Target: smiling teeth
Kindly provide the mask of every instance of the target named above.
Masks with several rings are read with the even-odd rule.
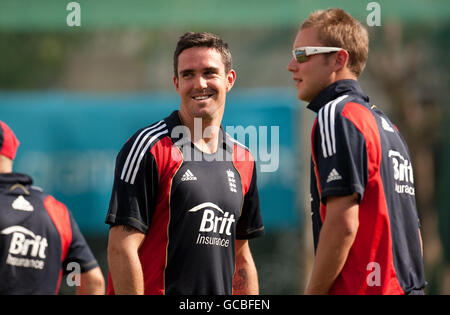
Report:
[[[210,97],[208,96],[197,96],[193,98],[196,100],[204,100]]]

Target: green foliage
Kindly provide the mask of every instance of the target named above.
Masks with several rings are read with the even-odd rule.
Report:
[[[27,89],[39,89],[54,88],[58,86],[58,82],[61,72],[71,50],[73,48],[81,43],[83,35],[78,33],[51,34],[43,33],[18,33],[0,32],[0,58],[1,62],[0,73],[0,89],[4,90]]]

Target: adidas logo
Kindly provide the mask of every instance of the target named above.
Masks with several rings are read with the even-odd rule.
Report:
[[[184,174],[181,179],[183,181],[196,181],[197,179],[193,173],[188,169]]]
[[[327,184],[328,183],[332,181],[338,180],[342,179],[342,177],[337,171],[334,167],[328,176],[327,180]]]
[[[16,210],[27,211],[34,211],[34,208],[29,201],[27,201],[21,194],[19,197],[15,199],[11,206],[12,206],[12,208]]]

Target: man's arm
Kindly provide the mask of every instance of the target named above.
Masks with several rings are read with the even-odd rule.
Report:
[[[96,267],[86,272],[80,274],[80,285],[77,289],[76,295],[105,295],[105,283],[103,275],[100,268]]]
[[[108,245],[108,264],[114,287],[115,294],[144,294],[144,284],[142,268],[138,254],[138,250],[145,237],[145,234],[131,227],[123,225],[112,226],[110,230]]]
[[[327,294],[332,285],[342,269],[347,259],[348,254],[356,236],[359,224],[358,212],[359,212],[358,196],[356,193],[352,195],[343,197],[327,197],[327,210],[325,219],[319,235],[319,240],[312,272],[311,279],[304,294]]]
[[[232,284],[233,288],[232,295],[259,295],[259,290],[258,279],[256,267],[249,247],[248,240],[236,240],[236,255],[235,271]]]

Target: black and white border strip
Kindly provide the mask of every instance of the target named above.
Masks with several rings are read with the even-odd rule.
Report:
[[[234,143],[235,144],[236,144],[242,148],[247,149],[245,150],[250,151],[249,148],[237,140],[232,137],[232,136],[227,133],[226,134],[226,135],[230,141]]]
[[[153,141],[163,134],[168,133],[166,126],[163,120],[162,120],[152,126],[142,130],[134,142],[125,162],[121,175],[121,180],[133,184],[140,164],[145,153]],[[153,135],[154,137],[148,138]]]
[[[319,126],[320,128],[322,151],[324,158],[334,155],[336,152],[335,126],[335,113],[336,105],[344,99],[348,97],[348,95],[344,95],[328,103],[323,107],[319,110],[318,119]]]

